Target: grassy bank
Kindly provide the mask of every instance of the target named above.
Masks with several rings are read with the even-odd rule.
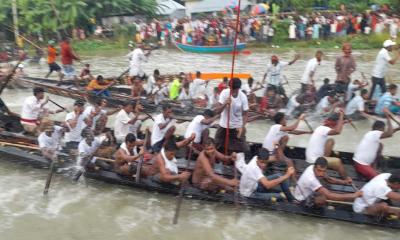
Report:
[[[345,42],[351,42],[354,50],[371,49],[377,49],[381,48],[384,41],[389,38],[389,34],[380,34],[378,35],[375,34],[371,35],[356,35],[341,37],[330,38],[325,40],[321,39],[317,40],[299,41],[291,41],[288,39],[276,38],[271,45],[263,42],[250,42],[248,46],[250,48],[271,48],[272,45],[277,46],[282,49],[305,49],[309,48],[330,49],[337,49]],[[125,38],[117,38],[113,39],[97,39],[75,40],[73,44],[74,49],[79,52],[89,52],[107,50],[114,50],[127,49],[129,40]]]

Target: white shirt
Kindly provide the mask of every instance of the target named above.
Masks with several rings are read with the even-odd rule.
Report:
[[[331,105],[328,99],[328,96],[326,96],[322,98],[316,107],[316,109],[317,113],[322,114],[326,114],[326,111],[325,113],[324,109],[329,107]]]
[[[101,145],[103,141],[104,141],[106,137],[104,136],[100,136],[102,137],[95,137],[90,147],[89,145],[88,145],[85,139],[81,140],[78,146],[79,155],[78,156],[77,161],[77,165],[82,165],[83,163],[83,158],[88,157],[94,154]]]
[[[365,165],[370,165],[375,161],[379,147],[380,143],[380,140],[383,133],[382,131],[374,130],[373,130],[366,133],[357,147],[357,148],[354,154],[353,160],[360,164]]]
[[[197,78],[196,79],[195,78],[191,84],[190,83],[189,90],[189,94],[192,98],[196,98],[197,97],[205,94],[205,81],[201,79]]]
[[[315,77],[315,73],[319,64],[316,58],[314,58],[310,60],[307,63],[305,70],[301,79],[301,83],[306,84],[311,84],[310,73],[313,72]]]
[[[249,85],[248,83],[244,83],[246,84],[242,84],[241,88],[241,92],[242,91],[247,95],[249,95],[250,94],[252,90]]]
[[[234,129],[243,127],[243,111],[248,111],[249,109],[247,96],[241,91],[239,91],[237,98],[231,97],[230,112],[230,118],[229,127],[230,129]],[[220,120],[219,125],[224,128],[227,128],[228,113],[228,109],[224,108],[223,112],[222,112]],[[219,99],[219,103],[223,105],[230,96],[230,89],[224,89],[221,93]]]
[[[389,64],[389,62],[391,59],[388,49],[382,48],[379,52],[376,58],[375,63],[372,74],[373,77],[380,78],[384,78]]]
[[[305,200],[308,197],[315,192],[322,186],[320,182],[316,176],[315,177],[314,169],[314,165],[309,165],[311,166],[308,166],[299,179],[296,186],[294,196],[296,200],[301,201]]]
[[[178,100],[186,100],[190,99],[190,97],[188,93],[183,89],[182,89],[178,97]]]
[[[132,76],[138,75],[142,73],[141,64],[147,60],[144,53],[142,49],[138,48],[135,49],[127,55],[128,59],[129,59],[130,69],[129,75]]]
[[[38,142],[40,149],[44,149],[57,150],[59,146],[61,138],[62,138],[62,130],[63,128],[59,126],[54,126],[54,130],[51,136],[50,137],[44,132],[41,133],[38,138]]]
[[[327,140],[328,136],[328,134],[332,129],[326,126],[320,126],[315,129],[315,130],[310,139],[308,145],[306,149],[306,161],[309,163],[313,164],[316,160],[317,158],[322,157],[324,156],[325,144]]]
[[[107,111],[103,109],[101,109],[99,113],[95,116],[92,118],[93,122],[91,129],[94,130],[96,126],[96,122],[98,121],[101,116],[105,116],[107,113]],[[90,116],[92,112],[95,112],[95,110],[94,106],[87,106],[84,111],[83,114],[84,116],[85,114],[85,118]]]
[[[154,96],[154,101],[157,106],[162,100],[166,99],[166,95],[170,94],[169,93],[169,91],[167,87],[160,87],[156,85],[153,89],[152,93]]]
[[[166,157],[165,150],[163,147],[161,150],[161,154],[164,161],[165,167],[171,174],[176,175],[179,173],[178,170],[177,161],[175,157],[171,160],[170,160]]]
[[[75,112],[71,112],[66,115],[65,123],[66,122],[69,129],[69,132],[66,132],[65,135],[65,142],[80,142],[82,139],[81,135],[82,131],[86,126],[86,124],[84,121],[86,117],[84,114],[80,114],[79,118],[78,116],[77,125],[76,124],[75,128],[71,128],[70,124],[67,122],[70,120],[72,120],[76,118],[76,116]]]
[[[364,112],[365,108],[365,106],[364,99],[360,96],[355,96],[346,106],[345,113],[346,115],[350,115],[355,113],[356,111],[363,112]]]
[[[194,143],[200,143],[201,141],[201,136],[203,131],[211,127],[209,126],[211,125],[207,125],[200,122],[206,118],[202,115],[197,115],[191,122],[188,126],[185,133],[184,137],[187,138],[188,138],[192,135],[191,134],[195,133],[196,137],[195,135]]]
[[[136,137],[137,135],[137,131],[142,121],[138,119],[134,124],[130,124],[129,121],[130,121],[136,116],[132,113],[127,114],[127,112],[123,109],[121,109],[118,113],[115,118],[114,127],[114,134],[116,138],[117,142],[124,142],[125,138],[128,133],[133,133]]]
[[[41,106],[43,102],[41,101],[43,100],[39,100],[34,96],[29,96],[31,97],[27,97],[24,102],[22,108],[21,117],[22,119],[37,120],[40,113],[42,109]]]
[[[355,212],[360,213],[364,211],[367,207],[371,206],[376,203],[380,200],[386,200],[388,199],[387,195],[393,190],[388,186],[387,181],[391,175],[390,173],[383,173],[375,177],[362,187],[361,191],[363,192],[363,196],[355,199],[353,206],[354,213]]]
[[[350,101],[352,99],[353,95],[354,94],[352,93],[357,94],[358,91],[359,93],[360,86],[356,84],[350,83],[348,86],[346,94],[346,101]]]
[[[169,118],[165,119],[163,114],[161,113],[155,117],[152,131],[151,138],[151,145],[153,145],[162,140],[164,137],[168,129],[174,125],[175,124],[175,120],[170,121],[168,125],[165,128],[161,129],[159,128],[159,124],[164,124],[169,121]]]
[[[155,85],[156,81],[154,77],[154,75],[150,75],[152,76],[149,76],[146,87],[146,91],[148,94],[151,93]]]
[[[250,197],[252,193],[256,190],[259,182],[264,176],[262,171],[258,165],[257,164],[257,156],[254,156],[252,160],[245,166],[244,170],[240,179],[240,183],[239,188],[240,194],[246,197]]]
[[[270,63],[270,65],[269,63],[266,70],[267,78],[267,83],[276,86],[278,86],[282,84],[282,78],[281,73],[283,68],[289,65],[289,63],[280,61],[276,66]]]
[[[282,131],[281,130],[282,125],[278,124],[274,124],[276,125],[272,125],[265,138],[263,142],[263,143],[262,147],[266,149],[271,152],[272,151],[274,150],[274,143],[275,143],[279,142],[282,137],[287,135],[287,133]]]

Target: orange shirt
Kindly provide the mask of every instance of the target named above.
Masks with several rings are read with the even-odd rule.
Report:
[[[57,55],[57,51],[54,47],[50,46],[48,46],[48,59],[47,57],[48,64],[54,63],[56,59]]]
[[[105,84],[99,84],[97,80],[95,79],[94,79],[90,81],[86,88],[89,91],[98,90],[102,90],[106,88],[109,84],[108,82]]]

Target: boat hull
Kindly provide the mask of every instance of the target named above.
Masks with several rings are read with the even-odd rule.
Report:
[[[233,45],[219,46],[198,46],[176,43],[177,48],[178,48],[183,51],[188,52],[195,53],[210,54],[227,53],[231,53],[235,50]],[[237,46],[236,50],[237,52],[241,51],[246,48],[247,44],[245,43],[239,43]]]

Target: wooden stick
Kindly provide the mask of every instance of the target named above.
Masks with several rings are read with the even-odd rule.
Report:
[[[135,178],[135,182],[138,183],[140,182],[141,169],[143,164],[144,156],[144,155],[140,157],[137,167]],[[146,133],[144,141],[144,144],[143,147],[145,153],[147,149],[147,146],[146,148],[149,138],[150,134],[148,129],[146,129]]]
[[[61,109],[68,112],[66,108],[60,105],[54,101],[50,99],[48,99],[49,101]]]
[[[118,76],[120,77],[117,77],[117,80],[121,80],[125,74],[129,72],[130,68],[127,69],[122,73]]]
[[[116,83],[114,80],[113,82],[108,85],[108,86],[97,93],[94,95],[99,96],[100,95],[111,87]]]
[[[16,147],[29,149],[32,150],[40,150],[40,148],[35,146],[30,146],[19,144],[10,143],[6,142],[0,142],[0,145],[3,146],[12,146]]]
[[[334,204],[349,205],[349,206],[351,205],[352,207],[353,203],[353,202],[338,201],[332,200],[325,200],[329,203]],[[389,208],[396,210],[400,210],[400,207],[389,206]]]
[[[28,39],[24,37],[24,36],[19,33],[17,35],[23,39],[34,47],[40,50],[42,50],[42,48],[34,43]],[[12,27],[7,26],[9,25],[2,24],[6,27],[5,28],[12,32],[14,32],[14,29],[16,28]]]
[[[22,61],[22,60],[21,58],[12,70],[10,74],[6,77],[4,83],[1,85],[0,90],[0,94],[2,93],[5,88],[11,80],[17,69],[19,65]]]
[[[304,119],[304,121],[311,132],[314,132],[314,130],[310,124],[309,124],[308,120]]]
[[[55,158],[53,159],[52,160],[52,161],[50,165],[49,172],[46,180],[45,187],[43,193],[43,195],[47,195],[49,190],[52,177],[54,173],[56,162],[56,158]]]
[[[182,203],[182,201],[184,190],[187,184],[187,182],[183,183],[182,183],[180,187],[179,194],[177,199],[175,212],[173,220],[173,224],[176,225],[178,222],[180,211]],[[191,146],[189,148],[189,153],[187,161],[186,169],[189,169],[190,165],[191,158],[193,151],[193,146],[191,143]]]

